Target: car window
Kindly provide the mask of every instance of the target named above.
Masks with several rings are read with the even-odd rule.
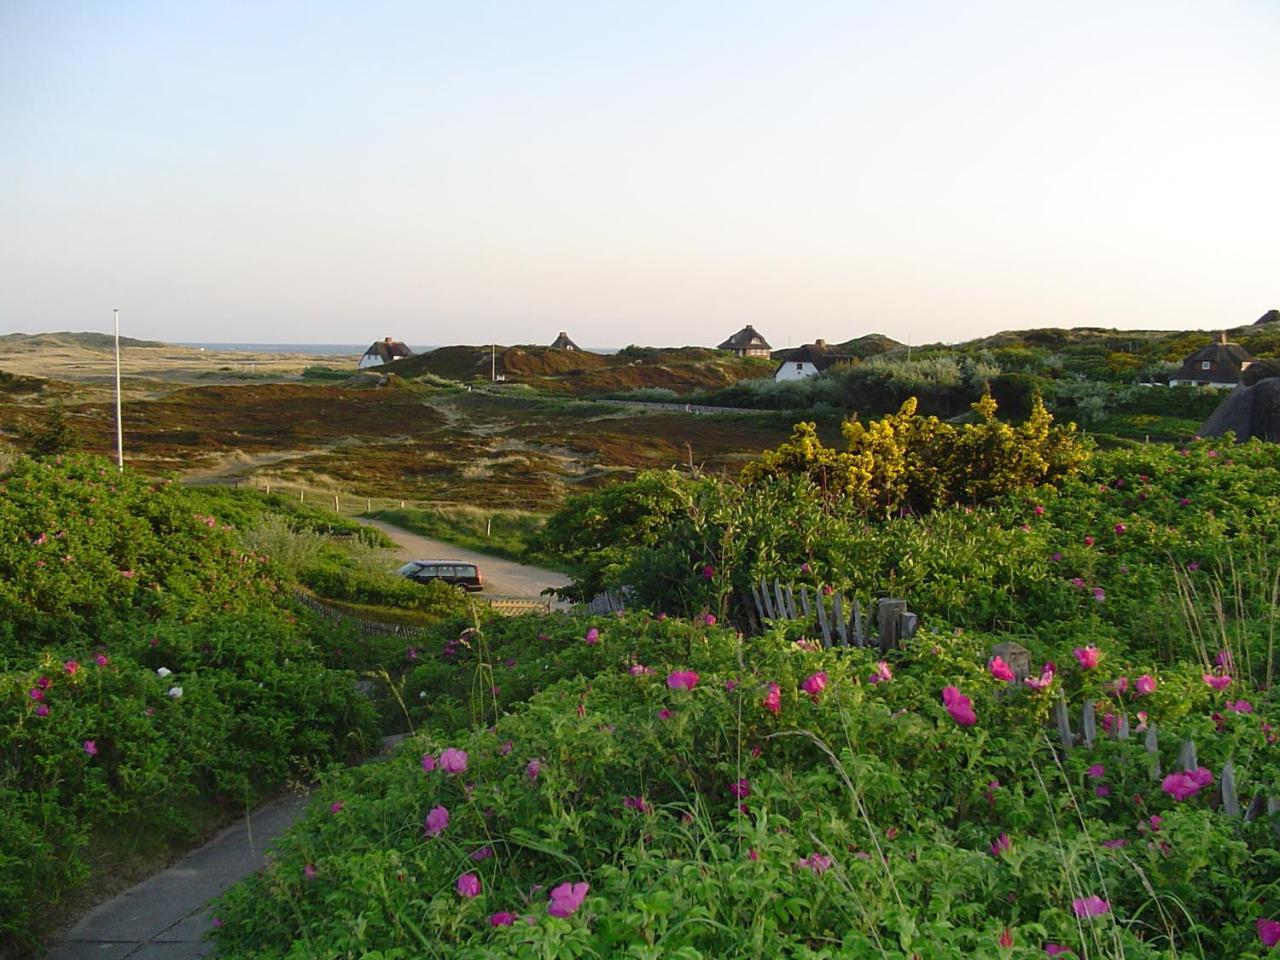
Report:
[[[477,575],[477,568],[473,565],[464,565],[457,568],[458,570],[458,576],[465,578],[475,578]]]

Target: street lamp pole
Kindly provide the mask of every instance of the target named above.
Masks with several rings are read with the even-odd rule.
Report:
[[[114,334],[115,346],[115,401],[117,462],[119,471],[123,471],[123,442],[122,419],[120,358],[118,309],[113,309]]]

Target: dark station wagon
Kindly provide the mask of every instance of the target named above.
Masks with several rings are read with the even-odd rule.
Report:
[[[476,564],[458,560],[413,560],[398,569],[397,573],[419,583],[428,583],[434,581],[441,581],[459,586],[470,592],[477,592],[483,590],[483,578]]]

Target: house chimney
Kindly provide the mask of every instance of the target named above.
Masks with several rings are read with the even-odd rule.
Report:
[[[386,344],[390,344],[394,341],[392,341],[392,337],[388,336],[383,339]]]
[[[815,342],[815,346],[821,351],[825,351],[827,347],[826,341],[823,339],[816,339]]]

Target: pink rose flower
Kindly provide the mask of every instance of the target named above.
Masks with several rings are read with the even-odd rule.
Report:
[[[1078,647],[1073,650],[1073,654],[1079,662],[1081,669],[1093,669],[1099,661],[1100,651],[1094,646]]]
[[[1077,918],[1088,918],[1105,915],[1110,912],[1110,904],[1095,894],[1085,898],[1078,898],[1073,901],[1073,909]]]
[[[549,896],[548,914],[558,917],[567,917],[573,915],[580,907],[589,891],[589,884],[585,882],[575,883],[566,882],[552,889]]]
[[[994,679],[1007,683],[1014,681],[1014,674],[1011,668],[1003,660],[1000,656],[994,656],[988,664],[990,673]]]
[[[961,726],[973,726],[976,722],[976,715],[973,710],[971,699],[965,696],[954,686],[948,686],[942,690],[942,699],[946,710],[957,724]]]
[[[802,683],[801,688],[805,693],[809,695],[815,703],[819,700],[827,685],[828,679],[826,672],[818,672],[806,678]]]
[[[480,894],[482,889],[482,885],[478,875],[472,872],[468,872],[463,874],[457,879],[455,889],[459,896],[470,899],[474,898]]]
[[[669,674],[666,683],[669,688],[674,689],[692,690],[697,684],[699,680],[699,675],[694,671],[676,671]]]
[[[430,810],[424,822],[425,834],[430,837],[437,836],[447,828],[450,817],[448,809],[443,806],[436,806]]]

